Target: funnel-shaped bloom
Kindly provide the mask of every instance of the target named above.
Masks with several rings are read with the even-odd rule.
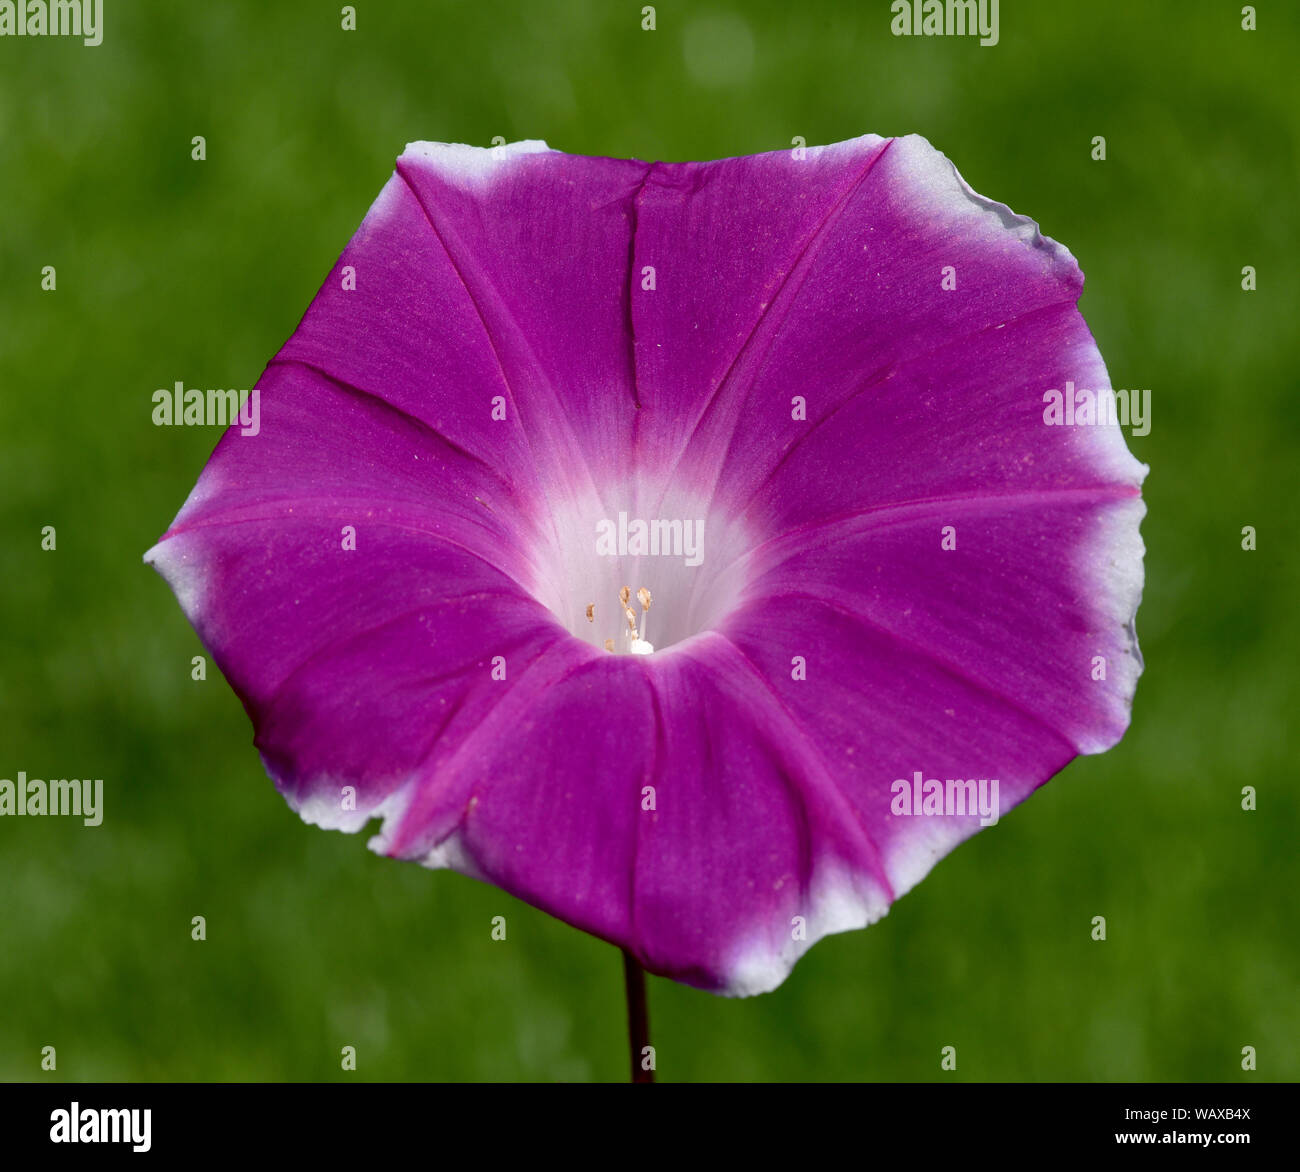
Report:
[[[310,823],[351,831],[382,817],[375,850],[478,877],[631,952],[650,970],[715,991],[742,995],[775,988],[813,940],[875,921],[943,855],[1081,754],[1103,751],[1123,735],[1140,666],[1133,626],[1142,580],[1140,465],[1114,423],[1051,419],[1051,401],[1107,389],[1108,373],[1076,306],[1083,278],[1071,254],[1007,208],[976,195],[924,139],[866,137],[832,146],[700,164],[667,164],[570,156],[531,142],[490,149],[413,143],[296,330],[262,377],[259,434],[226,433],[170,530],[149,554],[254,721],[257,748],[283,796]]]

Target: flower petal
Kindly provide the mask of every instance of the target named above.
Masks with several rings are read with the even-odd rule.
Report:
[[[735,385],[748,387],[752,368],[760,361],[779,318],[782,298],[802,282],[829,228],[863,187],[890,143],[872,134],[845,143],[703,163],[655,164],[638,194],[632,269],[632,322],[635,335],[637,395],[645,411],[638,417],[637,458],[644,473],[662,483],[695,435],[724,413]],[[648,291],[641,275],[653,269],[654,288]]]
[[[775,694],[736,647],[720,636],[705,636],[684,653],[646,659],[601,655],[573,641],[529,665],[524,678],[472,734],[447,751],[440,745],[427,764],[434,784],[413,787],[387,808],[384,828],[372,845],[385,853],[457,869],[484,879],[569,922],[631,950],[652,970],[715,992],[748,995],[776,987],[805,949],[827,932],[862,926],[886,911],[890,894],[874,845],[822,761]]]
[[[625,466],[637,406],[628,320],[628,269],[635,196],[649,167],[636,161],[578,157],[547,150],[525,151],[415,142],[398,161],[397,174],[417,200],[448,264],[453,266],[462,300],[473,307],[495,356],[499,377],[509,387],[510,409],[530,439],[530,460],[554,497],[570,481],[602,490],[611,472]]]
[[[295,364],[276,364],[263,377],[259,435],[226,434],[172,528],[146,557],[171,583],[188,617],[251,714],[269,770],[295,806],[324,801],[311,820],[351,823],[353,829],[417,766],[452,708],[473,708],[468,693],[491,694],[491,657],[528,654],[566,635],[519,581],[533,573],[517,535],[524,529],[503,476],[453,446],[424,424],[378,400]],[[343,783],[358,789],[354,818],[340,804]],[[353,531],[353,549],[346,546],[345,526]]]
[[[1043,429],[1043,393],[1073,378],[1079,387],[1107,388],[1105,367],[1076,308],[1083,278],[1069,250],[1041,235],[1034,222],[972,192],[946,158],[917,136],[882,142],[868,137],[798,161],[790,152],[699,165],[678,179],[690,196],[648,203],[658,178],[648,183],[637,225],[637,253],[652,252],[650,240],[709,242],[685,278],[689,301],[641,298],[635,302],[640,382],[660,390],[641,428],[667,437],[642,449],[667,463],[659,478],[712,486],[718,503],[740,517],[758,495],[758,510],[783,502],[768,526],[777,532],[859,504],[883,504],[952,485],[955,492],[1015,478],[1024,486],[1097,481],[1140,483],[1143,467],[1128,454],[1116,427]],[[808,210],[784,256],[749,222],[747,208]],[[697,305],[724,304],[733,314],[729,333],[708,322],[712,351],[682,340],[699,325]],[[806,419],[792,418],[795,394],[806,400]],[[1035,459],[1022,462],[1026,431]],[[753,307],[742,327],[737,306]],[[945,269],[957,285],[945,289]]]

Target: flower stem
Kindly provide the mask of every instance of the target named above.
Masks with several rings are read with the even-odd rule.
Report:
[[[632,954],[623,950],[626,999],[628,1008],[628,1025],[630,1052],[631,1083],[651,1083],[655,1081],[653,1069],[643,1069],[644,1048],[649,1046],[649,1032],[645,977],[644,971]]]

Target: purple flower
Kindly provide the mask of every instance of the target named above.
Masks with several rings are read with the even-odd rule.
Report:
[[[705,163],[665,164],[564,155],[533,141],[493,149],[413,143],[301,322],[262,377],[260,434],[226,433],[170,530],[149,554],[250,714],[267,771],[305,821],[350,832],[382,817],[374,850],[479,877],[634,954],[649,970],[728,995],[772,990],[819,936],[871,924],[955,845],[1023,799],[1078,754],[1104,751],[1123,735],[1141,665],[1133,625],[1142,585],[1140,465],[1114,422],[1051,418],[1050,399],[1108,389],[1108,373],[1076,305],[1084,280],[1071,253],[1004,206],[977,195],[924,139],[865,137],[837,145]]]

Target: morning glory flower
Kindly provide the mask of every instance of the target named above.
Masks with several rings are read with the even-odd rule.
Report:
[[[1104,410],[1059,419],[1062,395],[1105,394],[1110,377],[1077,305],[1084,279],[1071,253],[1007,207],[978,195],[925,139],[864,137],[839,144],[704,163],[656,163],[567,155],[534,141],[492,148],[412,143],[300,323],[262,376],[260,434],[225,433],[171,528],[148,554],[249,713],[262,760],[284,798],[309,823],[354,833],[378,818],[375,851],[482,879],[625,950],[649,970],[715,992],[742,996],[774,989],[816,939],[873,923],[959,842],[994,822],[1078,755],[1104,751],[1124,734],[1141,665],[1133,625],[1142,585],[1141,466]]]

